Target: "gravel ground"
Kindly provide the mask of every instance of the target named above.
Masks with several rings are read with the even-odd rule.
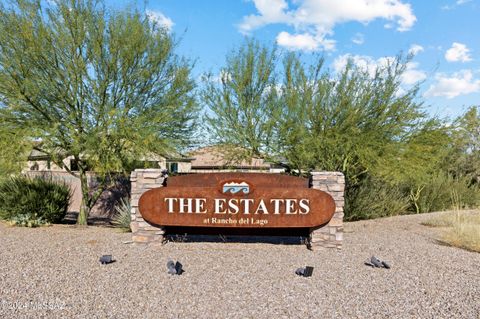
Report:
[[[314,253],[299,245],[279,245],[259,243],[169,243],[163,246],[140,246],[122,243],[130,239],[130,234],[104,227],[78,228],[74,226],[62,225],[33,229],[10,227],[0,223],[0,318],[30,318],[34,317],[63,318],[411,318],[480,318],[480,254],[438,244],[435,240],[439,230],[420,225],[420,221],[430,218],[431,214],[346,223],[343,251],[325,249]],[[181,277],[166,274],[166,262],[170,258],[181,261],[186,271]],[[390,262],[392,269],[373,269],[364,265],[364,261],[373,255]],[[315,266],[313,276],[308,279],[294,275],[295,269],[307,265]],[[107,265],[98,263],[99,255],[112,253],[117,262]]]

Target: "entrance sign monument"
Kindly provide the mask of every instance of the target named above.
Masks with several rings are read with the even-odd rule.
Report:
[[[297,177],[272,174],[236,173],[213,176],[211,172],[206,177],[199,174],[188,176],[189,182],[195,184],[192,179],[199,179],[198,186],[170,186],[167,179],[167,186],[150,190],[144,193],[139,199],[139,210],[144,219],[153,224],[165,226],[239,227],[251,228],[260,227],[270,228],[315,227],[328,223],[335,212],[335,202],[330,195],[322,191],[310,188],[290,187],[288,181],[298,181]],[[267,177],[270,187],[264,184]]]
[[[174,176],[165,180],[160,170],[147,169],[134,171],[131,176],[132,188],[132,220],[131,225],[133,242],[150,242],[161,241],[168,227],[194,227],[223,228],[227,229],[234,228],[279,228],[288,230],[293,228],[309,230],[311,247],[333,247],[340,248],[343,237],[344,175],[336,172],[313,172],[310,179],[271,173],[203,173]]]

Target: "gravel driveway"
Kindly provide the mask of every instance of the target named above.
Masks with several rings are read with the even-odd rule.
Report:
[[[346,223],[343,250],[324,250],[313,252],[300,245],[279,245],[259,243],[169,243],[163,246],[140,246],[122,243],[130,239],[130,234],[104,227],[78,228],[74,226],[62,225],[32,229],[12,227],[0,223],[0,318],[30,318],[34,317],[65,318],[473,318],[480,319],[480,254],[438,244],[435,240],[439,230],[420,225],[421,221],[430,218],[431,214]],[[182,261],[186,272],[181,277],[166,274],[166,263],[169,258]],[[373,269],[364,265],[364,261],[373,255],[390,262],[392,269]],[[294,269],[307,265],[315,267],[312,278],[296,277]],[[97,261],[102,254],[112,254],[117,262],[103,266]]]

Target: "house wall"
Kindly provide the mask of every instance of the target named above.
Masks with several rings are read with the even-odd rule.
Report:
[[[50,169],[49,166],[48,161],[44,159],[39,159],[37,160],[33,159],[28,161],[26,167],[24,171],[39,171],[43,172],[47,171],[62,172],[66,172],[66,170],[60,167],[51,161],[50,162]],[[70,167],[70,162],[73,157],[71,156],[66,158],[62,161],[67,167]]]
[[[178,164],[178,173],[186,173],[191,172],[191,162],[177,162]]]
[[[117,176],[113,181],[109,182],[109,187],[101,194],[99,199],[89,215],[92,217],[109,218],[115,214],[115,207],[121,198],[127,197],[130,192],[130,182],[127,177]],[[67,211],[77,213],[79,212],[82,199],[81,187],[79,178],[64,171],[27,171],[26,175],[33,178],[37,177],[51,179],[56,182],[64,183],[70,187],[72,194],[71,202]],[[91,189],[94,190],[98,184],[98,177],[93,173],[87,173],[87,178]]]

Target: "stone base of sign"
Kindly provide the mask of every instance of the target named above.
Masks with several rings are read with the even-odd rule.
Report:
[[[163,186],[164,180],[160,169],[138,169],[131,173],[131,221],[130,225],[132,233],[132,241],[135,243],[143,243],[162,242],[165,234],[164,228],[156,225],[153,225],[144,220],[138,209],[138,203],[140,198],[143,193],[151,189],[161,187]]]
[[[344,206],[345,201],[344,198],[345,178],[343,174],[339,172],[311,172],[311,186],[312,188],[324,191],[332,196],[335,202],[336,208],[334,215],[328,224],[320,228],[313,230],[310,234],[310,244],[312,250],[316,250],[322,247],[329,248],[334,248],[341,249],[343,238],[343,228]]]
[[[345,179],[343,174],[338,172],[312,172],[311,181],[311,187],[329,193],[335,201],[336,207],[335,214],[328,224],[320,228],[312,230],[310,236],[310,244],[312,250],[316,250],[322,247],[340,249],[342,245],[343,235],[344,199],[344,195]],[[162,187],[164,182],[164,178],[160,169],[138,169],[131,173],[131,219],[132,241],[135,243],[161,243],[164,238],[165,231],[163,227],[151,224],[144,220],[138,209],[138,203],[142,194],[150,189]]]

